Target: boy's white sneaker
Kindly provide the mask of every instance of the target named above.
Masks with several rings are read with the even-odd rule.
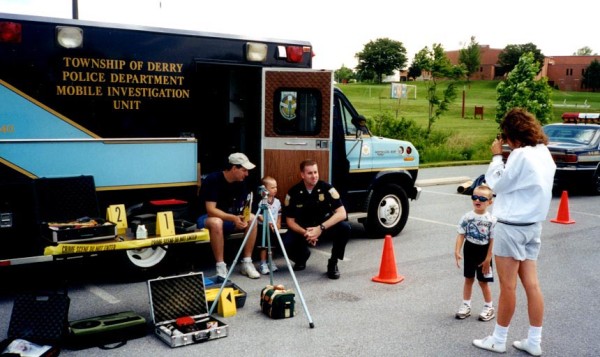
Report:
[[[471,314],[471,307],[465,303],[463,303],[459,308],[458,312],[454,316],[458,319],[464,319],[470,316]]]
[[[266,262],[262,262],[264,263],[260,263],[259,267],[258,271],[259,269],[260,274],[266,275],[269,274],[270,271]]]
[[[484,305],[483,309],[479,316],[479,320],[482,321],[488,321],[494,318],[495,316],[495,310],[494,308],[490,306]]]

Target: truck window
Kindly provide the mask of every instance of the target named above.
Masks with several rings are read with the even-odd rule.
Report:
[[[335,96],[334,101],[335,105],[334,110],[334,115],[339,115],[343,124],[344,130],[344,135],[350,135],[355,136],[357,131],[356,127],[352,122],[353,117],[351,113],[341,100],[340,102],[339,97]]]
[[[277,134],[284,135],[315,135],[319,133],[321,129],[321,122],[322,100],[320,92],[314,89],[279,89],[275,92],[274,99],[274,129]]]

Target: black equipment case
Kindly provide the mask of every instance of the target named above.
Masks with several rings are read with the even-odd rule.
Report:
[[[151,312],[156,335],[167,344],[172,347],[178,347],[198,343],[220,338],[227,337],[229,326],[223,322],[209,315],[205,289],[203,272],[147,280],[148,284]]]
[[[56,243],[102,240],[115,238],[117,234],[116,224],[105,220],[100,215],[93,176],[76,176],[74,177],[44,178],[37,179],[34,183],[38,224],[40,224],[42,237]]]
[[[0,353],[3,353],[9,344],[17,339],[24,340],[39,346],[34,346],[30,344],[21,344],[20,349],[34,349],[34,347],[43,347],[47,349],[41,356],[47,357],[59,355],[60,351],[68,332],[68,315],[70,304],[70,299],[65,291],[52,291],[50,292],[32,292],[22,293],[16,296],[14,302],[7,335],[7,339],[0,343]]]

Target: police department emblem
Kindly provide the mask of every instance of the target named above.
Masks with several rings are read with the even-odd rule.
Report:
[[[281,98],[279,108],[280,113],[284,119],[288,120],[292,120],[296,118],[297,98],[297,92],[289,91],[283,91],[281,94]]]
[[[337,199],[341,198],[340,197],[339,193],[338,192],[335,188],[332,187],[329,191],[330,194],[332,198]]]
[[[325,198],[324,193],[323,195],[322,193],[318,195],[319,202],[320,200],[321,202],[325,200]]]
[[[289,194],[286,194],[284,202],[285,206],[289,206],[290,197]]]

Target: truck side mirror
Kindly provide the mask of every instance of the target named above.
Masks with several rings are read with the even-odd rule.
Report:
[[[367,126],[366,125],[366,119],[363,115],[359,115],[358,117],[353,119],[352,121],[355,126],[356,126],[357,130],[356,134],[358,138],[362,136],[362,134],[370,134],[370,132]]]

